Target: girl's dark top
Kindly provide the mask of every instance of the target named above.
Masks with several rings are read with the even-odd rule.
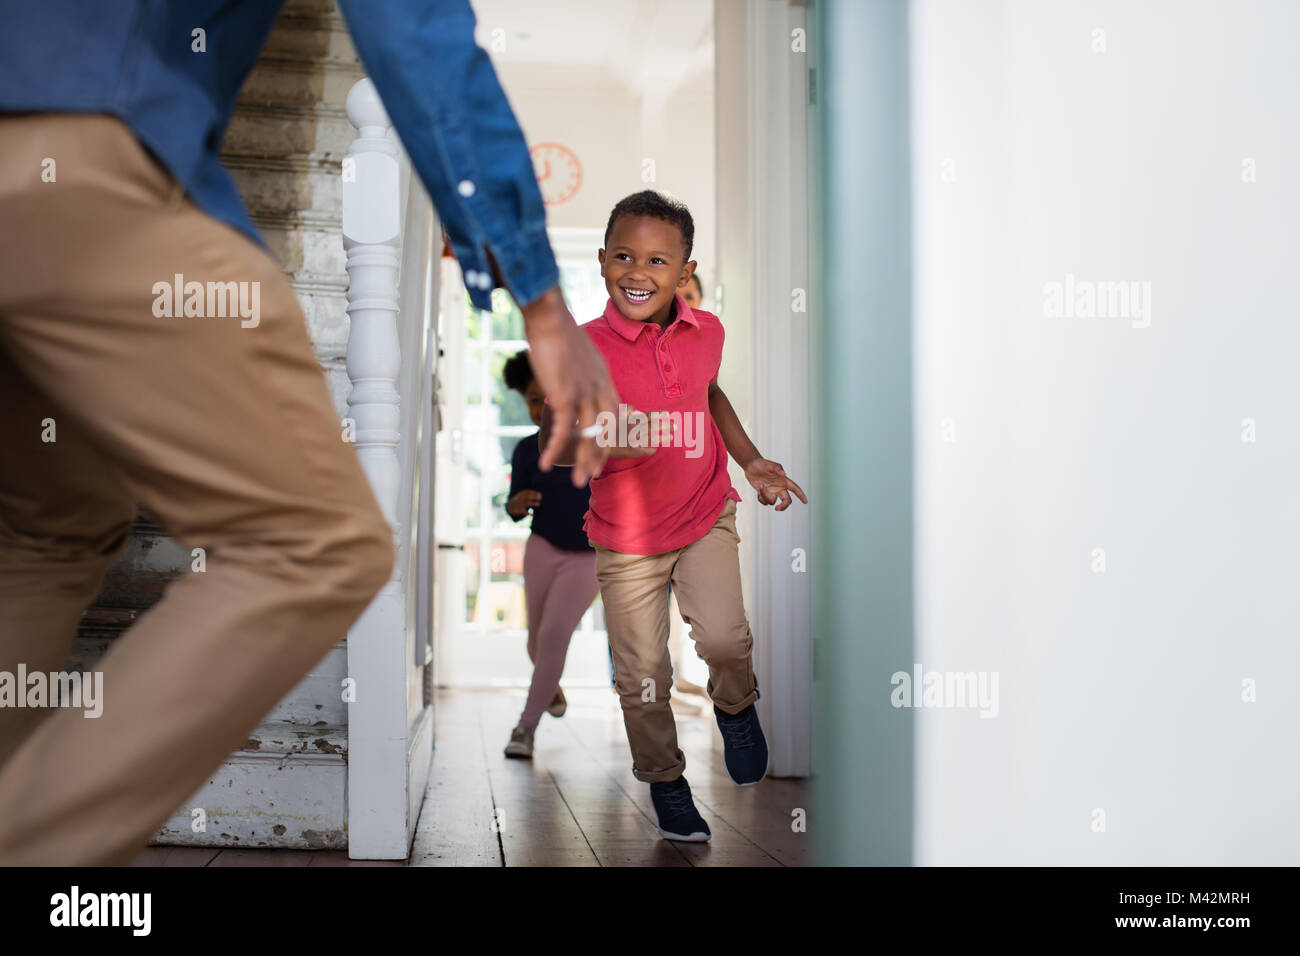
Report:
[[[535,490],[541,492],[542,502],[533,510],[531,530],[558,549],[573,551],[591,551],[583,525],[589,505],[589,487],[575,488],[571,479],[572,466],[554,466],[549,473],[539,470],[540,447],[538,433],[522,437],[515,447],[512,457],[512,473],[507,502],[522,490]],[[516,522],[522,519],[509,515]]]

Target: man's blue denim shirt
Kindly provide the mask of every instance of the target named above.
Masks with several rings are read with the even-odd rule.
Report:
[[[219,156],[220,146],[239,92],[277,18],[284,0],[23,0],[0,8],[0,113],[64,112],[103,113],[119,116],[176,177],[198,207],[262,243]],[[522,306],[558,283],[558,271],[545,229],[545,212],[525,140],[486,53],[474,41],[475,16],[467,0],[338,0],[356,47],[413,164],[430,195],[465,275],[470,298],[480,308],[491,309],[490,252],[509,291]],[[192,51],[196,29],[205,30],[205,52]]]

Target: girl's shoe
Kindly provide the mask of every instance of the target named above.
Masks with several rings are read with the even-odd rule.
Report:
[[[669,782],[655,782],[650,784],[651,798],[658,820],[658,831],[664,839],[687,842],[706,842],[710,840],[711,833],[707,824],[699,814],[693,802],[689,786],[684,776]]]
[[[547,707],[547,712],[557,718],[563,716],[567,709],[567,701],[561,688],[557,688],[556,694],[553,699]]]
[[[504,750],[505,756],[516,758],[531,759],[533,755],[534,743],[534,731],[529,730],[519,723],[512,732],[510,741]]]

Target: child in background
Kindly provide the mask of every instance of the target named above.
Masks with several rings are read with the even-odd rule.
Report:
[[[596,565],[635,777],[649,784],[661,836],[671,840],[706,841],[711,832],[693,802],[669,704],[672,670],[667,647],[670,584],[709,672],[708,692],[722,737],[727,772],[738,785],[756,784],[767,774],[768,750],[754,704],[760,695],[752,666],[752,637],[742,601],[735,513],[740,496],[730,484],[726,458],[728,451],[742,468],[760,503],[786,510],[793,494],[806,504],[807,497],[778,464],[760,456],[717,383],[724,333],[717,316],[689,307],[679,292],[693,278],[693,220],[685,205],[648,190],[621,199],[611,213],[599,259],[610,299],[602,316],[582,326],[604,357],[625,412],[677,414],[669,442],[663,445],[663,420],[648,428],[630,428],[611,439],[609,423],[598,442],[610,447],[610,459],[590,483],[591,499],[585,529],[596,550]],[[549,407],[541,430],[549,437]]]
[[[589,488],[574,488],[569,467],[558,466],[545,473],[538,469],[540,449],[537,434],[522,437],[513,451],[511,481],[505,512],[516,522],[532,514],[531,534],[526,544],[523,569],[528,621],[528,651],[534,670],[525,708],[504,752],[509,757],[532,758],[535,731],[544,710],[559,718],[568,705],[559,684],[572,634],[598,592],[595,571],[595,557],[582,526],[589,499]],[[541,425],[545,396],[534,378],[526,349],[508,359],[503,370],[504,383],[523,397],[534,425]]]
[[[677,693],[706,697],[706,690],[684,677],[684,626],[676,599],[670,588],[670,631],[668,645],[674,675],[673,688]],[[702,309],[703,295],[703,286],[698,272],[691,272],[690,281],[679,289],[679,293],[688,306],[694,309]],[[702,713],[701,708],[687,702],[681,697],[673,697],[670,702],[678,712],[696,717]]]
[[[693,272],[690,277],[690,281],[679,290],[680,293],[687,305],[694,309],[701,309],[703,302],[703,290],[702,281],[697,273]]]

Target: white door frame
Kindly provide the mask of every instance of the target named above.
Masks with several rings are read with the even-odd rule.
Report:
[[[806,492],[812,487],[809,374],[808,64],[795,31],[805,29],[805,7],[797,0],[715,0],[718,266],[717,310],[727,332],[727,343],[720,381],[761,453],[781,463]],[[755,640],[754,659],[760,690],[759,710],[769,743],[773,776],[808,776],[812,770],[812,648],[810,587],[811,515],[798,500],[782,514],[757,505],[754,492],[733,464],[733,482],[746,500],[740,507],[742,572]]]

